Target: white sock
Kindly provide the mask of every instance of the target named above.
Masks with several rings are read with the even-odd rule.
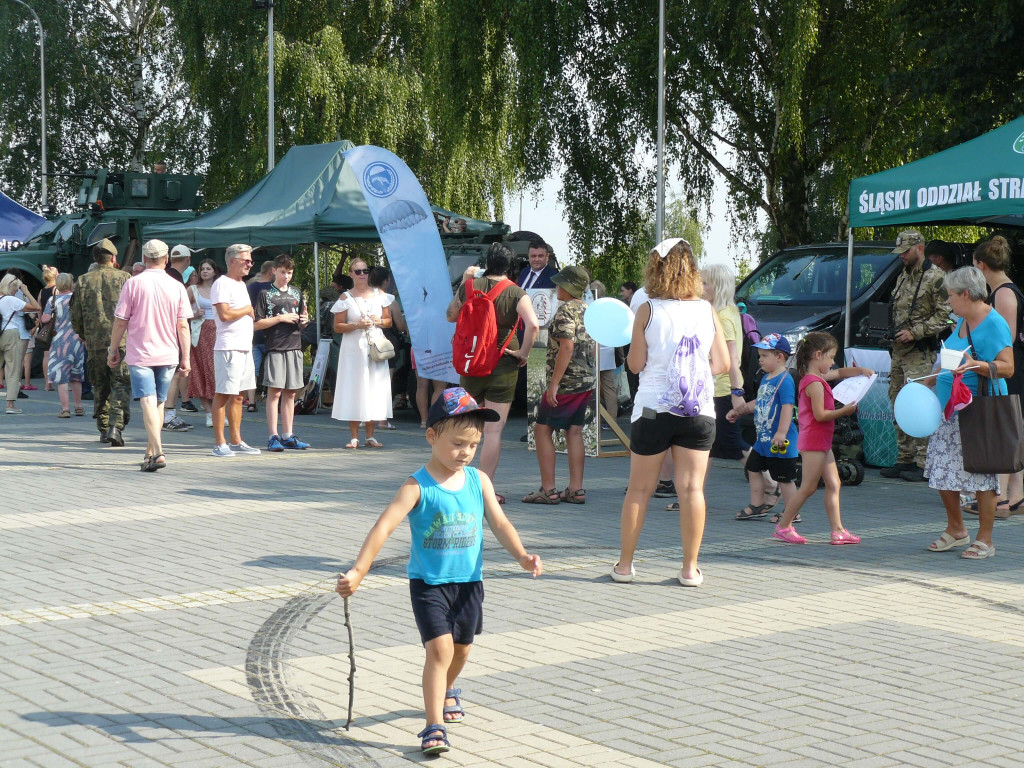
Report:
[[[170,409],[165,409],[165,422],[172,420],[176,415],[176,410],[172,408]]]
[[[279,436],[283,439],[287,439],[293,436],[293,433],[288,432],[290,433],[283,433]]]

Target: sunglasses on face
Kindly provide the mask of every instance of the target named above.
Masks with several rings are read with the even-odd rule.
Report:
[[[240,263],[248,265],[252,265],[253,264],[253,260],[249,259],[250,260],[239,259]]]
[[[368,275],[371,271],[368,267],[363,269],[353,269],[353,274],[358,275]]]

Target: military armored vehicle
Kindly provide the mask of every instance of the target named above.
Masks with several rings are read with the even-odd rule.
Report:
[[[92,169],[67,176],[81,180],[73,212],[50,217],[17,249],[0,255],[0,271],[15,268],[23,272],[34,296],[41,286],[41,267],[48,264],[76,276],[86,272],[92,262],[91,247],[105,238],[111,240],[118,249],[118,264],[125,270],[141,258],[141,243],[145,240],[144,229],[148,224],[173,222],[196,217],[203,201],[200,191],[201,176],[136,172],[115,172],[102,169]]]

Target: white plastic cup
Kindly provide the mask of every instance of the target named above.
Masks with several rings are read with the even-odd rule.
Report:
[[[940,367],[945,370],[953,370],[959,367],[963,361],[964,351],[942,347],[940,350]]]

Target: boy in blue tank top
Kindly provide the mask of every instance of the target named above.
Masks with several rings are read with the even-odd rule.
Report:
[[[413,612],[426,652],[422,686],[427,727],[418,734],[424,754],[438,754],[450,750],[446,726],[462,721],[464,714],[455,681],[467,661],[474,637],[482,632],[482,565],[483,555],[482,522],[485,517],[496,538],[524,569],[536,577],[543,571],[540,556],[527,553],[516,531],[499,506],[490,478],[470,466],[483,435],[483,424],[501,419],[496,411],[481,407],[461,386],[446,389],[428,411],[426,439],[432,450],[429,462],[407,479],[367,536],[352,568],[338,578],[336,591],[345,598],[355,593],[383,545],[403,520],[408,517],[412,535],[408,574]]]

